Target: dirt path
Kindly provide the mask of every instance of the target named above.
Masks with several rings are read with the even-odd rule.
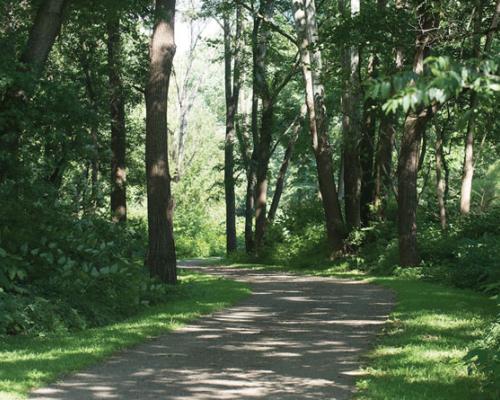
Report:
[[[105,362],[49,387],[37,390],[30,398],[41,400],[138,399],[205,400],[246,399],[309,399],[322,400],[351,398],[354,388],[354,382],[360,365],[359,357],[369,349],[391,310],[393,299],[392,293],[382,288],[353,281],[297,276],[281,273],[263,272],[217,267],[203,267],[203,272],[217,274],[250,283],[254,294],[236,306],[203,318],[180,330],[168,334],[118,354]]]

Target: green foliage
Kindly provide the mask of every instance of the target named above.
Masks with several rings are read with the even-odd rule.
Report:
[[[464,359],[469,368],[469,374],[474,374],[481,373],[485,375],[487,379],[484,385],[486,390],[492,393],[492,398],[500,398],[500,382],[498,378],[500,375],[500,312],[496,320],[491,324],[484,335],[467,354]]]
[[[164,301],[168,288],[150,279],[143,265],[146,232],[144,222],[131,220],[126,226],[112,223],[97,215],[90,215],[81,217],[71,216],[71,209],[51,198],[38,197],[44,189],[33,185],[30,193],[1,191],[0,196],[3,206],[0,213],[0,334],[37,334],[79,329],[106,324],[132,315],[145,306]],[[16,198],[11,197],[13,192],[17,194]]]
[[[407,72],[391,76],[389,80],[382,78],[375,79],[371,82],[369,96],[375,99],[387,100],[383,107],[384,111],[393,113],[400,108],[406,113],[410,110],[415,110],[421,107],[436,104],[443,104],[451,98],[456,98],[463,90],[470,90],[491,96],[500,90],[500,82],[496,73],[500,59],[496,58],[479,61],[472,59],[465,64],[454,63],[449,57],[441,56],[439,57],[428,57],[425,61],[426,67],[429,73],[421,76],[411,72]]]

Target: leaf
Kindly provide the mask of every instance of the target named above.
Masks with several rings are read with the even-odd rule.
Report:
[[[405,95],[402,100],[402,105],[404,112],[406,112],[408,111],[410,107],[411,101],[410,95]]]

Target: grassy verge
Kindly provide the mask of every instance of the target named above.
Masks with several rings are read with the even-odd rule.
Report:
[[[0,400],[22,398],[32,389],[48,383],[63,375],[93,364],[121,349],[140,343],[149,338],[179,327],[200,315],[219,310],[247,296],[251,292],[244,284],[209,276],[183,273],[179,284],[165,305],[149,308],[145,313],[125,321],[104,327],[79,332],[47,337],[0,337]]]
[[[274,266],[254,264],[232,264],[236,267],[247,267],[261,269],[288,270],[297,273],[355,279],[360,279],[390,288],[395,292],[397,300],[395,308],[382,335],[374,348],[367,357],[364,373],[357,382],[358,390],[357,398],[361,400],[395,399],[402,400],[451,400],[494,399],[493,394],[482,391],[483,376],[479,374],[468,375],[466,366],[462,360],[468,350],[481,335],[494,318],[497,311],[495,301],[473,291],[461,290],[408,278],[398,277],[373,277],[364,275],[357,271],[350,271],[347,264],[317,269],[293,269],[282,266]]]

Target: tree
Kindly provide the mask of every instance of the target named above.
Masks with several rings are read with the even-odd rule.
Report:
[[[275,218],[283,191],[287,172],[292,157],[293,151],[305,118],[307,111],[307,105],[302,105],[300,113],[296,117],[285,133],[285,134],[291,131],[290,138],[288,142],[278,174],[271,204],[267,219],[271,223]]]
[[[472,189],[472,184],[474,172],[474,138],[476,127],[476,116],[478,104],[478,96],[476,92],[472,92],[470,98],[470,108],[471,115],[468,122],[465,145],[460,203],[460,210],[462,214],[467,214],[470,212]],[[476,6],[474,30],[476,33],[473,38],[473,56],[478,59],[481,57],[481,36],[479,33],[482,27],[483,5],[483,0],[476,0]],[[497,0],[494,14],[487,37],[484,49],[484,53],[489,52],[492,43],[493,35],[498,25],[498,21],[500,13],[500,1]]]
[[[187,51],[183,74],[179,74],[174,68],[172,72],[176,89],[178,108],[178,128],[175,132],[171,132],[174,138],[171,148],[172,158],[175,170],[173,178],[175,182],[179,182],[183,175],[186,164],[185,156],[188,137],[188,129],[190,114],[194,105],[196,98],[199,94],[199,89],[205,80],[204,76],[194,80],[195,72],[195,62],[199,56],[197,51],[205,25],[198,22],[192,14],[189,17],[189,47]],[[193,3],[188,12],[191,14],[195,11]]]
[[[65,7],[69,0],[44,0],[39,7],[24,50],[20,58],[21,65],[20,76],[8,90],[0,107],[3,112],[8,111],[15,114],[6,116],[7,123],[0,131],[0,147],[6,152],[5,159],[0,158],[0,182],[15,169],[16,160],[21,132],[21,128],[19,125],[18,116],[27,105],[35,84],[42,72],[54,43],[60,31],[63,22]]]
[[[446,182],[444,169],[445,169],[444,139],[444,133],[446,125],[441,129],[436,128],[435,153],[436,184],[436,192],[438,201],[440,222],[442,231],[447,229],[446,195]]]
[[[343,74],[345,75],[342,99],[342,116],[343,148],[345,204],[345,209],[346,225],[349,230],[359,226],[361,222],[361,186],[362,174],[360,156],[360,146],[362,127],[362,98],[360,76],[360,53],[357,46],[352,45],[343,50]],[[359,16],[360,10],[360,0],[350,0],[350,18],[355,18]],[[349,18],[346,1],[341,0],[339,4],[345,19]]]
[[[108,70],[110,93],[111,142],[112,161],[111,164],[111,209],[112,217],[115,222],[126,222],[127,214],[126,189],[126,137],[125,114],[125,106],[124,91],[121,74],[121,44],[120,17],[118,13],[113,13],[107,23],[107,27],[108,39],[107,43],[108,57]]]
[[[225,82],[226,116],[226,132],[224,150],[225,155],[224,168],[224,178],[226,213],[226,252],[229,254],[237,250],[236,231],[236,218],[234,168],[234,145],[236,138],[236,121],[241,83],[241,47],[242,25],[242,15],[241,6],[236,7],[236,26],[234,38],[234,49],[231,45],[231,29],[229,16],[227,11],[224,16],[224,48]]]
[[[325,217],[328,243],[331,250],[330,257],[343,249],[343,242],[345,235],[345,228],[334,179],[331,148],[328,136],[326,113],[324,98],[324,88],[320,79],[322,66],[321,53],[317,45],[318,39],[316,17],[316,10],[314,0],[293,0],[292,4],[300,54],[300,58],[304,80],[306,101],[308,112],[309,131],[316,163],[318,180]]]
[[[151,275],[157,277],[164,282],[175,284],[177,280],[175,244],[173,234],[173,200],[171,196],[171,179],[169,171],[167,121],[167,102],[170,77],[174,55],[176,50],[174,33],[176,0],[156,0],[155,11],[155,23],[150,46],[150,59],[149,76],[146,88],[146,162],[147,184],[148,222],[148,247],[147,262]]]
[[[417,247],[417,223],[416,219],[417,207],[417,178],[420,154],[420,144],[428,123],[436,111],[436,106],[419,105],[416,109],[408,112],[405,119],[403,135],[401,141],[398,168],[398,216],[399,250],[400,266],[414,266],[419,264],[420,260]],[[413,70],[416,75],[422,75],[424,71],[424,61],[429,55],[431,40],[440,23],[430,5],[423,3],[416,7],[419,26],[417,34]]]

